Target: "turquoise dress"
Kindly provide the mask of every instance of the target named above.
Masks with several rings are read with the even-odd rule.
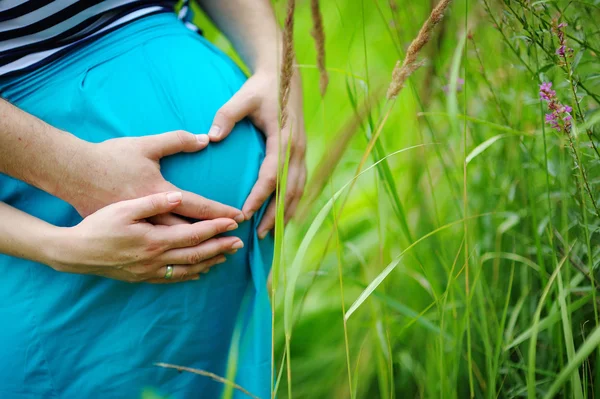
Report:
[[[273,248],[271,237],[260,241],[255,233],[262,211],[231,233],[243,239],[245,247],[196,281],[170,285],[132,284],[95,276],[61,273],[39,263],[0,255],[0,399],[61,398],[139,398],[143,389],[150,388],[170,398],[219,398],[224,386],[204,376],[155,366],[158,361],[199,369],[225,377],[230,349],[234,347],[235,382],[262,399],[270,397],[271,375],[271,313],[266,284]],[[246,78],[230,59],[199,35],[187,29],[173,14],[160,14],[141,19],[63,57],[49,65],[22,77],[0,79],[0,94],[15,105],[52,125],[93,143],[117,137],[143,136],[181,129],[196,133],[206,133],[216,112],[240,87]],[[248,121],[239,122],[228,138],[198,153],[174,155],[162,160],[163,176],[177,186],[240,209],[256,180],[265,150],[263,135]],[[0,174],[0,200],[57,226],[73,226],[82,219],[69,204],[27,184]],[[233,397],[248,397],[237,390]]]

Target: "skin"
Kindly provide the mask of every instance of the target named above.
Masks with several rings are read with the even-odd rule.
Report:
[[[212,266],[226,261],[223,253],[232,253],[243,247],[241,240],[235,237],[214,237],[218,234],[236,229],[238,225],[233,219],[219,218],[209,221],[171,226],[154,225],[145,220],[155,215],[173,211],[182,205],[182,192],[170,192],[151,195],[132,200],[123,201],[107,206],[85,218],[80,224],[69,228],[56,227],[0,202],[0,220],[8,222],[0,224],[0,252],[13,256],[29,259],[48,265],[58,271],[81,274],[91,274],[129,282],[172,283],[198,279],[198,273],[207,272]],[[174,265],[173,276],[168,280],[164,279],[167,265]]]
[[[216,238],[210,232],[248,219],[270,198],[276,187],[279,153],[290,145],[291,155],[285,204],[287,221],[291,218],[303,191],[306,174],[304,159],[306,143],[301,109],[302,101],[299,75],[294,75],[288,107],[289,122],[280,135],[278,125],[278,94],[271,84],[277,79],[281,37],[271,6],[267,0],[198,1],[216,24],[231,40],[253,73],[246,83],[217,113],[208,136],[179,131],[138,138],[119,138],[99,143],[89,143],[54,127],[0,99],[0,172],[24,181],[70,203],[86,219],[78,226],[65,230],[55,228],[0,202],[0,220],[8,221],[0,227],[0,252],[37,261],[64,272],[95,274],[131,282],[163,282],[167,264],[175,264],[173,282],[197,278],[199,272],[224,260],[224,254],[233,252],[242,242],[234,237]],[[247,116],[266,136],[267,152],[256,183],[241,211],[177,188],[165,180],[160,173],[159,161],[162,157],[181,152],[194,152],[205,148],[212,141],[224,140],[237,122]],[[147,201],[161,203],[154,195],[166,196],[166,192],[181,193],[181,199],[176,205],[156,206],[142,214],[135,207],[148,209]],[[271,201],[258,229],[259,237],[264,238],[274,226],[275,203]],[[144,237],[174,232],[178,229],[180,240],[176,243],[163,238],[161,242],[147,242]],[[180,215],[205,221],[191,224],[175,216]],[[49,245],[31,246],[35,236]],[[40,254],[40,247],[62,249]],[[24,226],[15,231],[8,226]]]
[[[293,216],[304,190],[306,179],[305,155],[306,151],[306,138],[302,110],[302,94],[299,74],[295,72],[292,78],[289,101],[286,108],[289,120],[280,133],[278,124],[279,108],[279,94],[275,84],[280,69],[281,47],[281,32],[274,15],[273,10],[268,0],[199,0],[200,4],[222,32],[228,37],[242,58],[253,73],[242,87],[216,114],[209,135],[211,141],[219,141],[225,139],[237,122],[247,117],[266,135],[266,155],[259,173],[259,177],[242,209],[247,220],[270,198],[276,189],[278,161],[282,163],[289,143],[290,149],[290,157],[285,198],[285,221],[289,221]],[[259,237],[264,238],[274,226],[276,213],[275,202],[272,199],[258,228]]]

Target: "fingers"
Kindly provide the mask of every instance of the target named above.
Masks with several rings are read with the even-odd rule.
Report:
[[[303,163],[290,168],[289,175],[288,174],[285,201],[284,218],[286,224],[291,219],[303,194],[306,177],[306,171]],[[276,201],[273,199],[267,208],[257,230],[258,237],[263,240],[270,230],[274,229],[276,216]]]
[[[274,227],[275,220],[276,216],[276,202],[273,198],[269,204],[262,219],[257,231],[258,237],[263,240],[267,235]]]
[[[132,221],[136,221],[172,211],[182,203],[182,193],[175,191],[170,192],[154,194],[131,200],[122,201],[116,204],[125,211],[128,218]]]
[[[222,218],[229,218],[234,220],[239,223],[243,222],[245,219],[243,213],[239,210],[233,207],[214,201],[210,200],[191,192],[186,191],[182,191],[183,197],[181,205],[174,212],[180,215],[199,220]],[[171,186],[175,189],[177,187]]]
[[[155,225],[169,226],[173,226],[181,224],[192,224],[188,221],[171,213],[165,213],[148,218],[148,222],[149,222]]]
[[[199,279],[199,273],[207,273],[213,266],[224,263],[226,259],[224,255],[219,255],[196,264],[192,265],[173,265],[173,272],[170,279],[166,279],[165,276],[167,272],[167,265],[164,266],[158,269],[156,273],[156,277],[148,280],[145,282],[152,283],[175,283],[184,281],[197,280]]]
[[[226,218],[220,218],[218,219],[208,220],[190,224],[181,224],[173,226],[157,226],[150,235],[150,239],[165,246],[167,250],[175,248],[195,247],[215,236],[222,233],[236,229],[238,225],[234,220]]]
[[[136,138],[142,142],[149,157],[156,160],[166,156],[182,152],[196,152],[206,147],[209,143],[209,139],[207,135],[197,135],[181,130],[180,130],[154,135]]]
[[[300,173],[299,168],[292,165],[289,167],[286,182],[286,192],[284,200],[284,211],[286,215],[290,206],[294,199],[298,188],[298,181]],[[275,198],[273,198],[270,203],[265,212],[258,227],[257,232],[259,238],[262,239],[267,235],[269,231],[273,229],[275,225],[275,221],[277,214],[277,210]],[[287,219],[285,219],[286,223]]]
[[[257,96],[249,90],[245,90],[242,88],[232,96],[230,100],[219,109],[216,114],[208,134],[211,141],[220,141],[226,137],[231,131],[237,122],[241,120],[258,108],[259,101]]]
[[[292,179],[294,186],[288,186],[285,203],[286,205],[284,212],[285,212],[285,222],[286,224],[291,220],[294,215],[299,202],[303,195],[306,181],[306,168],[303,161],[300,162],[302,163],[293,169],[294,173],[294,179]],[[290,180],[288,177],[288,183]],[[290,175],[292,172],[290,170]]]
[[[268,152],[259,171],[258,179],[251,191],[242,209],[242,211],[245,216],[246,220],[249,220],[253,215],[273,193],[275,191],[277,183],[277,163],[278,161],[276,152]]]
[[[238,237],[220,237],[218,238],[213,238],[194,247],[179,248],[171,249],[165,252],[156,259],[159,263],[175,265],[187,265],[198,264],[206,260],[224,253],[233,253],[244,246],[242,242]]]

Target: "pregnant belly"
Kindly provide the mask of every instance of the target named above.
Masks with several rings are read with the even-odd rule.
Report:
[[[242,299],[252,278],[251,267],[252,252],[269,251],[269,244],[264,248],[253,247],[255,220],[241,224],[232,234],[240,237],[247,246],[197,281],[170,285],[128,284],[99,277],[60,273],[42,265],[9,257],[0,257],[0,267],[11,268],[11,278],[0,292],[0,300],[21,306],[14,313],[4,315],[6,325],[11,327],[1,335],[0,352],[14,356],[20,364],[11,370],[2,370],[6,378],[23,381],[22,370],[49,369],[59,392],[87,392],[86,381],[101,381],[105,384],[97,392],[118,392],[119,387],[130,386],[132,379],[141,385],[167,385],[174,375],[172,371],[156,372],[153,363],[159,360],[223,374],[230,339]],[[15,102],[17,106],[60,128],[91,142],[98,142],[117,137],[142,136],[180,129],[198,134],[206,132],[216,111],[243,83],[244,77],[226,58],[199,40],[182,33],[181,37],[156,38],[108,60],[93,60],[83,73],[63,68],[60,75],[47,77],[34,93]],[[165,178],[180,188],[240,208],[255,183],[264,154],[264,138],[248,121],[241,121],[225,140],[197,153],[175,155],[161,160],[161,169]],[[59,225],[72,225],[81,220],[74,209],[67,204],[37,189],[0,175],[0,198],[34,215]],[[45,357],[35,364],[21,355],[19,342],[34,342],[44,349]]]

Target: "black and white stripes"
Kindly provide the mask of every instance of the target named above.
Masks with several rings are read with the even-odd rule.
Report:
[[[177,1],[141,0],[0,0],[0,76],[34,69],[55,59],[69,50],[95,39],[128,23],[148,15],[165,12],[172,12]],[[179,15],[181,19],[186,19],[188,8],[185,3]],[[186,22],[189,28],[194,26]]]

